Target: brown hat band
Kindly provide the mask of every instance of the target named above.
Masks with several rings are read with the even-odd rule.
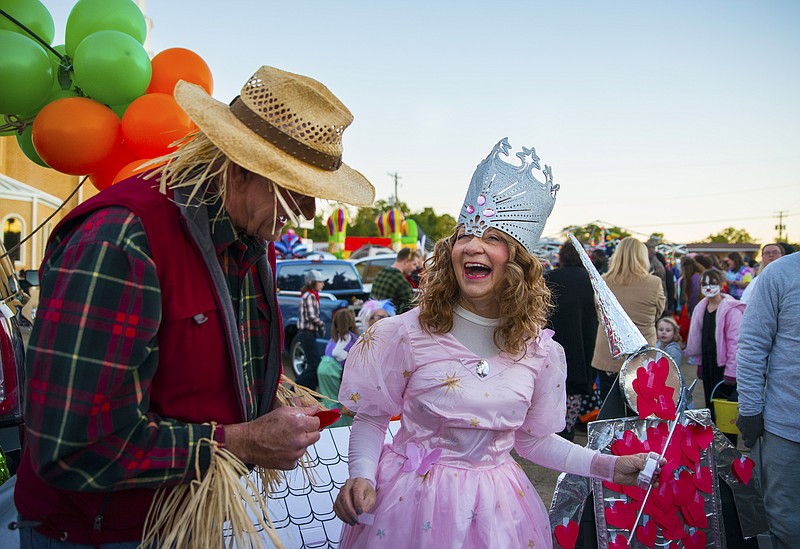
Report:
[[[252,110],[237,96],[230,104],[231,113],[252,131],[270,143],[299,160],[327,171],[337,171],[342,164],[341,156],[330,155],[319,151],[301,142],[272,125]]]

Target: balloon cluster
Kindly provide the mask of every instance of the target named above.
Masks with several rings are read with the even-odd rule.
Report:
[[[344,257],[345,244],[347,227],[349,221],[349,217],[346,209],[342,208],[338,208],[333,210],[327,221],[329,236],[329,252],[339,258]]]
[[[286,233],[282,235],[279,241],[275,243],[275,250],[279,259],[286,259],[301,258],[305,256],[309,250],[302,242],[293,229],[288,229]]]
[[[144,162],[167,154],[196,127],[174,100],[173,89],[178,80],[193,82],[212,94],[213,81],[210,69],[201,57],[187,49],[173,48],[162,51],[151,60],[143,46],[147,31],[144,15],[132,0],[78,0],[68,16],[65,32],[65,44],[52,46],[55,31],[52,17],[40,0],[3,0],[0,4],[0,68],[0,135],[15,135],[21,149],[32,162],[71,175],[87,175],[99,190],[137,173]]]

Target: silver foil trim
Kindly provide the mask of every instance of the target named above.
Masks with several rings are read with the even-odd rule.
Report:
[[[753,475],[749,483],[745,485],[734,476],[732,469],[733,462],[741,458],[743,454],[733,446],[726,435],[713,426],[714,432],[713,444],[717,463],[717,473],[732,490],[738,516],[743,536],[748,539],[768,530],[768,525],[763,500],[763,494],[760,483],[760,478],[757,473],[758,463],[754,469]]]
[[[599,450],[607,454],[611,454],[611,444],[622,432],[629,430],[642,440],[646,440],[646,429],[657,425],[662,420],[652,419],[642,420],[635,418],[620,418],[589,423],[588,431],[589,437],[588,447]],[[712,494],[705,494],[705,513],[708,518],[708,528],[704,529],[708,547],[725,547],[724,529],[722,524],[721,501],[719,495],[718,477],[716,473],[715,441],[701,453],[699,465],[709,467],[712,472]],[[591,479],[597,533],[598,549],[607,549],[611,540],[615,539],[619,533],[627,539],[630,534],[627,530],[611,527],[606,523],[605,508],[615,501],[628,500],[626,496],[607,489],[599,479]],[[691,421],[704,426],[711,425],[710,412],[706,409],[685,411],[683,422],[684,426]],[[655,547],[665,547],[670,544],[662,537],[660,528]],[[647,547],[634,537],[630,545],[630,549]],[[551,525],[556,519],[551,516]]]
[[[606,333],[612,358],[617,358],[623,355],[632,355],[648,346],[647,341],[619,303],[617,299],[590,260],[582,245],[573,235],[569,234],[569,238],[577,250],[583,264],[589,274],[593,288],[601,322]]]

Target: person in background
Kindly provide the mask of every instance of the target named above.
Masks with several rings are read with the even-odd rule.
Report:
[[[663,317],[656,322],[657,337],[656,348],[662,350],[671,357],[676,366],[680,369],[682,362],[683,350],[681,344],[682,339],[680,334],[678,325],[672,317]]]
[[[380,272],[373,281],[370,299],[380,300],[389,299],[397,310],[397,315],[411,309],[414,296],[414,290],[406,277],[420,267],[422,262],[422,254],[418,249],[402,248],[398,253],[394,263]]]
[[[712,394],[731,400],[736,400],[737,355],[740,324],[746,305],[727,294],[720,292],[725,276],[717,270],[706,270],[701,277],[701,291],[704,297],[697,305],[691,319],[690,330],[684,355],[692,358],[697,367],[697,377],[702,380],[706,406],[712,410],[712,419],[716,419],[712,404]],[[725,434],[736,445],[736,435]]]
[[[600,274],[604,274],[607,270],[608,266],[608,260],[605,251],[599,248],[594,248],[596,249],[591,250],[590,256],[590,260]]]
[[[680,303],[682,308],[686,308],[687,314],[690,317],[694,309],[702,297],[700,290],[700,281],[702,273],[706,270],[697,260],[689,256],[685,256],[681,261],[681,276],[678,282],[680,293]]]
[[[758,282],[758,276],[766,266],[784,255],[783,249],[778,243],[771,243],[763,246],[761,250],[761,262],[755,275],[742,294],[741,299],[742,303],[748,303],[750,295]]]
[[[559,263],[557,268],[545,274],[545,281],[552,294],[554,307],[548,319],[548,327],[554,330],[554,339],[564,347],[567,366],[567,380],[566,384],[567,400],[566,425],[561,434],[570,441],[574,435],[574,428],[580,412],[583,396],[592,394],[596,372],[591,368],[598,326],[598,321],[591,281],[577,251],[570,240],[566,240],[559,250]]]
[[[610,260],[609,271],[602,276],[622,307],[644,336],[650,346],[654,346],[657,339],[655,325],[656,320],[660,318],[665,306],[664,284],[662,279],[650,273],[650,262],[646,246],[640,241],[632,237],[627,237],[621,240]],[[606,335],[603,330],[598,330],[592,366],[599,371],[601,397],[605,399],[614,384],[616,377],[624,361],[612,359]]]
[[[800,382],[800,284],[800,254],[795,253],[774,261],[759,274],[760,281],[751,295],[741,322],[737,352],[739,403],[739,414],[737,425],[747,446],[754,449],[752,455],[760,466],[765,508],[770,528],[776,539],[778,549],[796,548],[800,538],[800,477],[797,473],[797,465],[800,461]],[[759,439],[760,453],[755,450]]]
[[[318,392],[329,398],[321,404],[329,409],[336,408],[342,410],[342,417],[331,426],[335,427],[352,425],[352,417],[348,412],[337,400],[342,377],[342,373],[348,353],[358,337],[355,316],[349,308],[342,308],[334,312],[331,324],[331,337],[326,346],[324,354],[318,366],[317,373],[319,387]]]
[[[343,549],[383,546],[395,549],[429,547],[474,549],[485,548],[550,547],[553,541],[547,513],[535,489],[511,455],[512,447],[524,458],[555,469],[632,484],[644,465],[644,454],[616,457],[573,444],[555,434],[564,428],[566,367],[563,351],[545,326],[549,305],[549,292],[543,279],[541,262],[532,254],[557,191],[546,167],[547,186],[530,177],[531,170],[510,165],[498,157],[511,147],[503,139],[477,168],[454,233],[437,243],[424,271],[419,306],[408,313],[379,321],[361,336],[349,355],[339,399],[357,414],[351,431],[349,453],[350,476],[339,493],[333,510],[346,523],[339,546]],[[402,412],[402,422],[390,445],[383,446],[390,417]],[[526,148],[518,156],[524,166],[539,165],[535,150]],[[514,195],[498,198],[494,190],[507,188],[514,181]]]
[[[295,381],[305,387],[316,390],[318,385],[317,370],[321,358],[317,342],[317,336],[323,336],[325,332],[325,325],[320,316],[320,306],[319,293],[324,287],[326,281],[319,270],[312,269],[306,274],[305,283],[301,291],[301,301],[299,310],[298,327],[297,335],[301,343],[305,358],[305,368]]]
[[[662,282],[662,286],[665,299],[665,306],[662,314],[666,311],[669,305],[669,296],[667,284],[667,275],[665,265],[656,257],[656,241],[651,240],[646,243],[646,247],[650,264],[650,272],[658,277]]]
[[[738,300],[740,299],[745,289],[752,279],[752,271],[743,261],[740,254],[734,251],[729,253],[723,263],[727,269],[725,273],[728,291],[731,296]]]
[[[282,323],[276,297],[274,244],[287,224],[315,218],[315,197],[367,206],[374,200],[374,189],[361,174],[341,163],[342,133],[352,120],[350,112],[324,85],[310,78],[264,66],[251,77],[231,105],[216,100],[200,87],[180,80],[173,97],[199,129],[164,158],[160,167],[112,186],[73,209],[52,232],[41,269],[41,297],[27,352],[25,371],[25,449],[17,474],[15,497],[22,548],[123,549],[140,546],[146,517],[158,488],[196,483],[205,477],[220,446],[245,463],[272,469],[292,469],[319,435],[318,407],[280,407],[276,397],[281,371]],[[305,132],[292,135],[280,118],[288,113],[329,132],[323,141]],[[267,95],[287,112],[265,108]]]
[[[368,329],[381,319],[387,318],[396,314],[396,310],[390,300],[378,300],[370,299],[363,304],[358,316],[358,325],[362,333]]]
[[[702,266],[704,270],[708,270],[713,269],[719,270],[714,259],[710,256],[703,254],[696,254],[694,258],[696,262]]]
[[[661,316],[672,316],[676,307],[676,280],[672,269],[669,265],[664,255],[660,252],[656,252],[655,257],[661,264],[665,271],[665,292],[666,302],[665,309]]]

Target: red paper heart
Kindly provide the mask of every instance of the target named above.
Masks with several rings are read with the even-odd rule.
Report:
[[[676,469],[683,463],[684,457],[681,448],[681,441],[684,436],[684,429],[683,425],[679,424],[675,426],[673,437],[670,441],[669,447],[666,450],[664,456],[668,463],[671,463]]]
[[[626,537],[618,533],[615,539],[609,543],[609,549],[628,549],[629,547]]]
[[[751,481],[754,464],[753,460],[743,455],[739,460],[735,460],[732,465],[732,471],[735,477],[741,482],[746,485]]]
[[[648,368],[639,368],[636,373],[636,377],[632,383],[634,390],[638,397],[645,398],[649,400],[656,399],[663,384],[658,385],[656,381],[656,376],[654,372],[648,370]]]
[[[661,453],[669,433],[669,426],[665,422],[660,422],[655,426],[646,428],[648,447],[649,451]]]
[[[610,507],[606,507],[605,510],[606,522],[613,527],[628,530],[630,529],[635,521],[635,510],[628,504],[621,501],[615,501]]]
[[[576,521],[570,520],[566,526],[562,525],[557,525],[554,532],[557,541],[564,549],[573,549],[577,541],[579,531],[579,527]]]
[[[681,508],[686,524],[698,528],[708,528],[708,520],[705,511],[705,501],[701,494],[697,492],[694,497],[693,501]]]
[[[666,382],[669,372],[669,362],[665,357],[661,357],[658,361],[652,362],[648,365],[652,370],[656,377],[656,381],[659,385],[664,386]]]
[[[659,394],[657,398],[657,403],[655,412],[658,417],[665,420],[671,421],[675,419],[677,415],[677,412],[675,403],[671,397],[671,393],[668,397],[667,394]]]
[[[331,425],[337,421],[341,418],[341,411],[336,408],[328,410],[319,410],[314,416],[318,417],[320,421],[320,430],[325,428]]]
[[[677,479],[675,479],[671,482],[673,491],[673,504],[677,506],[684,506],[693,501],[697,490],[692,481],[691,474],[688,470],[682,470]]]
[[[636,538],[643,544],[652,549],[655,545],[657,530],[655,520],[650,520],[645,525],[637,527],[636,532]]]
[[[605,481],[602,481],[603,486],[612,491],[618,493],[622,493],[623,488],[622,485],[618,484],[609,481],[603,480]]]
[[[682,540],[683,544],[686,549],[702,549],[706,547],[706,536],[705,532],[701,530],[697,530],[691,535],[686,537]]]
[[[641,488],[634,486],[623,486],[623,493],[627,496],[633,500],[640,502],[643,500],[646,491]]]
[[[697,488],[703,492],[710,494],[712,491],[712,476],[710,468],[702,466],[699,466],[692,477],[693,482]]]
[[[699,445],[695,439],[695,431],[692,427],[684,429],[683,436],[680,440],[680,444],[681,450],[686,458],[688,458],[692,463],[696,463],[700,461],[701,450]]]
[[[628,430],[623,432],[623,434],[621,438],[614,441],[611,448],[613,454],[620,456],[630,455],[645,452],[644,444],[642,442],[633,431]]]
[[[670,513],[673,507],[673,492],[670,483],[661,478],[658,488],[654,488],[645,506],[645,513],[654,516],[657,512]],[[660,521],[659,524],[663,526]]]
[[[683,524],[676,513],[670,516],[672,516],[674,520],[668,528],[662,528],[662,535],[665,540],[680,540],[685,538],[689,535],[684,528]]]
[[[643,397],[638,397],[636,404],[640,419],[645,419],[656,414],[657,404],[656,400]]]
[[[711,426],[691,425],[691,428],[693,432],[693,438],[701,450],[706,450],[713,440],[714,434],[713,430]]]

